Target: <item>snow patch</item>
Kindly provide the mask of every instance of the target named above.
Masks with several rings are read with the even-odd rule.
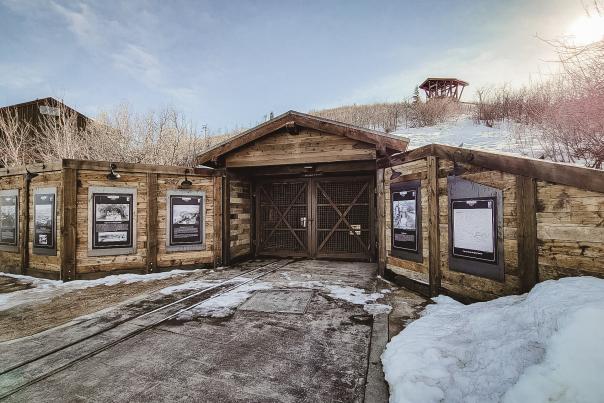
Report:
[[[349,302],[356,305],[363,305],[363,309],[368,313],[374,315],[386,313],[390,312],[392,308],[388,305],[376,303],[377,300],[385,296],[381,293],[367,293],[365,290],[348,286],[330,285],[324,285],[330,292],[331,297]]]
[[[15,275],[4,273],[0,273],[0,275],[14,278],[31,285],[35,288],[26,289],[4,294],[0,294],[0,312],[24,304],[46,302],[51,299],[69,292],[99,286],[111,286],[119,284],[128,284],[136,282],[144,282],[160,280],[195,273],[203,272],[204,269],[192,270],[194,271],[174,270],[168,272],[145,274],[127,274],[113,275],[94,280],[78,280],[67,282],[34,278],[29,276]]]
[[[604,280],[591,277],[581,277],[547,281],[537,285],[529,294],[504,297],[487,302],[464,305],[444,296],[434,298],[436,304],[428,306],[419,319],[411,323],[388,344],[382,358],[386,380],[390,383],[391,402],[528,402],[601,402],[604,395],[604,383],[600,380],[604,365],[604,352],[601,348],[601,341],[604,337]]]
[[[260,282],[253,282],[242,285],[241,286],[218,296],[207,300],[194,308],[179,315],[179,319],[188,320],[199,316],[219,318],[226,317],[232,315],[237,307],[247,300],[255,291],[271,289],[272,285],[268,283]],[[243,277],[238,279],[242,282],[250,280]]]
[[[160,292],[165,295],[169,295],[177,292],[186,291],[194,291],[203,289],[211,287],[217,284],[219,281],[211,280],[195,280],[173,286],[172,286],[161,289]]]

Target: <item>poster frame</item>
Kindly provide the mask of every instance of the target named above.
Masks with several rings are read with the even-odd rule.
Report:
[[[206,192],[202,191],[177,189],[179,190],[170,190],[166,192],[166,237],[165,246],[167,252],[190,251],[206,250],[206,230],[205,225],[206,215],[205,211],[206,201]],[[179,244],[171,244],[172,220],[172,207],[171,200],[173,196],[198,197],[202,197],[200,230],[201,232],[201,243]]]
[[[136,254],[137,247],[137,188],[129,187],[90,187],[88,191],[88,256],[103,256],[126,255]],[[121,195],[128,194],[132,196],[131,234],[132,238],[132,245],[126,247],[98,248],[94,248],[94,229],[95,224],[94,219],[94,194],[117,194]]]
[[[500,282],[505,282],[505,269],[503,235],[503,191],[499,189],[474,182],[454,176],[447,177],[448,203],[448,265],[450,270],[464,273],[486,278]],[[467,257],[458,256],[453,253],[453,247],[455,234],[453,232],[453,211],[452,206],[454,201],[466,201],[469,199],[492,199],[496,201],[494,208],[494,224],[493,228],[495,232],[495,261],[493,262],[479,260]]]
[[[422,225],[421,184],[421,180],[414,180],[412,181],[390,183],[389,193],[390,191],[390,213],[391,221],[390,238],[391,255],[402,259],[422,263],[423,261],[423,249],[422,240],[423,236]],[[408,190],[416,190],[416,250],[395,247],[394,240],[394,212],[393,193]]]
[[[0,243],[0,251],[13,252],[19,252],[20,239],[21,235],[20,228],[21,223],[20,216],[21,211],[20,210],[21,207],[20,202],[21,202],[20,198],[19,189],[8,189],[4,190],[0,190],[0,197],[5,197],[7,196],[16,197],[16,241],[14,244],[10,243]]]
[[[57,254],[57,187],[46,187],[42,188],[40,187],[34,189],[33,196],[33,223],[32,250],[33,254],[38,255],[56,256]],[[37,212],[36,196],[41,194],[50,194],[54,195],[54,202],[52,208],[52,246],[48,247],[37,245],[36,221],[36,210]]]

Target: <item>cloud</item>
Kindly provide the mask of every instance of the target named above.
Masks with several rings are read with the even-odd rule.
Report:
[[[77,39],[83,46],[87,47],[93,44],[101,44],[103,41],[103,37],[99,29],[100,25],[99,17],[94,12],[89,5],[82,3],[77,3],[76,10],[69,9],[66,7],[53,1],[49,2],[51,9],[52,9],[67,21],[69,30],[75,35]]]
[[[162,81],[161,65],[157,57],[156,57],[141,46],[133,44],[127,44],[121,49],[112,55],[113,65],[119,69],[123,70],[133,77],[137,78],[147,86],[152,87],[160,85]]]

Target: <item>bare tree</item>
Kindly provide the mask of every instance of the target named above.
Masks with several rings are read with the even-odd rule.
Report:
[[[2,166],[21,165],[33,162],[34,158],[32,154],[32,149],[34,144],[33,129],[30,123],[19,118],[18,112],[5,112],[0,114],[0,162]]]

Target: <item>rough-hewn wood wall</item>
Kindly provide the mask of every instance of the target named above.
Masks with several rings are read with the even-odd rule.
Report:
[[[61,207],[63,199],[62,184],[62,177],[61,172],[45,172],[32,179],[30,184],[29,205],[30,216],[29,225],[29,233],[30,235],[28,244],[29,256],[29,269],[33,269],[42,272],[49,272],[58,276],[61,269],[62,238],[60,229],[62,221],[61,212]],[[34,197],[36,188],[47,188],[55,186],[57,190],[55,202],[56,220],[56,245],[57,251],[56,256],[50,256],[38,255],[33,253],[34,221]]]
[[[0,250],[0,271],[14,273],[22,273],[22,257],[20,251],[6,251]],[[24,177],[23,175],[17,175],[11,176],[0,177],[0,190],[20,189],[19,190],[20,207],[24,203],[23,199]],[[19,223],[20,227],[19,234],[19,243],[23,236],[22,228],[24,228],[23,223],[23,219],[24,209],[19,207]]]
[[[390,168],[385,169],[384,179],[385,185],[385,196],[386,236],[386,242],[387,258],[386,267],[395,273],[427,284],[429,280],[429,250],[428,227],[429,223],[428,216],[428,196],[426,176],[428,168],[426,160],[422,159],[402,165],[394,167],[402,176],[394,180],[397,181],[404,180],[405,176],[412,175],[421,181],[421,187],[420,191],[421,195],[422,221],[422,237],[423,263],[404,260],[395,256],[391,256],[391,244],[392,226],[390,185],[391,181],[392,169]]]
[[[95,273],[102,276],[105,272],[125,270],[141,270],[145,267],[147,232],[146,224],[147,214],[147,175],[143,173],[122,173],[120,181],[108,181],[106,172],[81,170],[77,172],[78,187],[77,192],[77,226],[76,249],[76,277],[95,277]],[[106,186],[133,188],[137,189],[136,206],[136,253],[128,255],[108,256],[89,256],[88,249],[88,243],[89,187],[108,187]]]
[[[537,180],[536,193],[536,207],[538,270],[537,280],[541,281],[568,276],[589,275],[604,277],[604,194]],[[440,269],[441,287],[446,291],[476,300],[487,300],[505,295],[522,293],[522,274],[519,268],[519,253],[518,234],[519,228],[517,191],[519,183],[527,179],[515,175],[483,168],[464,163],[458,164],[458,177],[503,190],[503,240],[504,246],[505,280],[500,282],[481,277],[449,270],[448,259],[448,210],[447,175],[453,174],[454,162],[440,158],[438,173],[440,251]],[[391,256],[391,220],[389,187],[392,170],[388,167],[385,171],[385,195],[387,268],[395,273],[422,282],[428,282],[428,215],[425,184],[422,179],[422,209],[423,263],[416,263]],[[402,179],[426,175],[427,166],[425,158],[393,167],[402,174]]]
[[[247,255],[251,253],[251,226],[252,204],[252,198],[251,183],[247,181],[231,179],[230,182],[230,255],[231,259]]]
[[[537,181],[537,226],[539,274],[539,280],[555,279],[566,276],[589,275],[604,277],[604,194],[578,189],[573,187]]]
[[[269,135],[226,156],[226,167],[280,165],[303,164],[322,162],[327,162],[361,160],[374,160],[376,156],[375,146],[338,135],[324,133],[312,130],[305,129],[296,134],[281,132]]]
[[[215,208],[214,177],[188,177],[193,184],[190,190],[197,191],[202,191],[205,193],[204,232],[204,240],[205,250],[185,251],[166,251],[167,228],[168,220],[167,192],[171,190],[177,190],[180,183],[183,179],[182,177],[173,175],[164,175],[160,174],[158,178],[158,193],[157,198],[158,210],[158,224],[157,228],[158,248],[158,254],[157,259],[159,268],[173,268],[199,266],[213,263],[215,251],[214,244],[215,232],[214,212]]]
[[[453,162],[442,159],[439,163],[439,182],[440,234],[442,287],[457,294],[480,300],[492,299],[500,296],[520,293],[520,274],[518,270],[518,245],[516,235],[517,226],[516,215],[516,176],[502,172],[485,170],[465,164],[463,166],[467,171],[458,176],[464,179],[502,190],[503,194],[503,220],[504,224],[503,233],[505,278],[504,282],[499,282],[485,278],[449,270],[448,259],[448,208],[447,177],[453,170]]]

